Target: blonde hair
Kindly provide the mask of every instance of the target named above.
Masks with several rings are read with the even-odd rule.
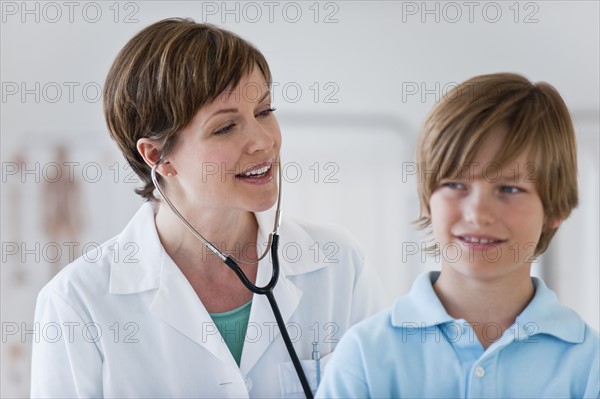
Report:
[[[179,132],[189,123],[200,108],[214,100],[227,89],[236,87],[243,76],[250,74],[256,65],[268,84],[271,85],[271,73],[264,56],[249,43],[233,33],[209,24],[200,24],[188,19],[173,18],[162,20],[143,29],[125,45],[116,58],[107,77],[104,89],[104,112],[109,131],[130,165],[145,185],[135,191],[147,200],[156,200],[153,194],[154,188],[150,175],[150,168],[138,152],[136,145],[140,137],[162,141],[161,160],[173,147]]]
[[[493,127],[504,125],[508,127],[508,132],[496,161],[502,168],[513,160],[525,149],[529,149],[535,161],[535,177],[536,187],[544,208],[545,222],[535,252],[536,256],[545,251],[557,230],[549,221],[566,219],[578,202],[576,146],[575,133],[567,106],[555,88],[546,82],[532,83],[521,75],[510,73],[500,73],[474,77],[462,83],[449,92],[429,113],[418,140],[416,158],[419,169],[418,190],[422,213],[416,223],[423,229],[430,229],[431,225],[429,200],[442,179],[451,179],[462,174],[464,167],[471,163],[484,140],[488,137]]]

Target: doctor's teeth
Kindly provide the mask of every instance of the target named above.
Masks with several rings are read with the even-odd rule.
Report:
[[[267,165],[267,166],[244,173],[243,172],[243,176],[248,176],[248,177],[252,176],[261,175],[265,173],[269,170],[271,166],[269,165]]]

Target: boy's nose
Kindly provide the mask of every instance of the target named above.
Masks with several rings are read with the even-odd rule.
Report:
[[[465,220],[469,223],[481,226],[489,225],[495,222],[497,217],[494,205],[492,199],[487,194],[476,191],[474,191],[466,202],[463,211]]]

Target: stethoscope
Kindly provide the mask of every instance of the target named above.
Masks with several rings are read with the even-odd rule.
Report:
[[[162,197],[176,216],[180,219],[196,238],[203,242],[206,247],[217,256],[229,267],[234,271],[245,287],[253,293],[266,296],[272,309],[280,332],[305,394],[308,399],[313,399],[313,395],[299,359],[295,351],[288,333],[285,327],[284,321],[273,293],[273,290],[277,283],[279,274],[278,243],[279,238],[278,231],[280,226],[281,204],[282,180],[282,173],[281,162],[278,162],[278,193],[277,206],[273,231],[269,234],[269,238],[267,247],[257,261],[262,260],[270,250],[273,266],[271,279],[265,286],[259,287],[252,283],[247,277],[236,262],[246,263],[245,262],[224,254],[198,232],[181,214],[165,194],[158,182],[156,175],[156,170],[161,161],[152,166],[151,177],[154,185]]]

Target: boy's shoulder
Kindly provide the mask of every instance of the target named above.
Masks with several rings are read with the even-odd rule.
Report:
[[[535,293],[533,298],[526,308],[516,319],[515,324],[517,326],[529,335],[536,335],[543,334],[552,336],[566,343],[577,344],[586,342],[598,345],[599,339],[598,333],[589,326],[577,312],[561,303],[555,293],[546,285],[542,279],[531,277],[535,288]]]
[[[435,278],[437,272],[426,272],[418,276],[409,293],[401,296],[390,306],[356,324],[348,333],[353,338],[367,345],[371,343],[375,344],[387,339],[395,340],[401,337],[401,341],[406,342],[405,338],[413,333],[415,329],[422,328],[443,323],[452,319],[447,313],[432,288],[430,279]]]
[[[422,274],[416,279],[410,292],[400,297],[389,307],[360,322],[349,331],[349,339],[360,341],[365,345],[375,344],[386,339],[396,339],[400,337],[404,344],[410,343],[412,336],[422,336],[416,332],[425,329],[425,334],[430,333],[438,326],[449,323],[458,323],[447,312],[433,289],[432,284],[439,272],[427,272]],[[579,314],[570,308],[560,303],[555,293],[540,279],[532,277],[536,292],[533,299],[523,312],[518,316],[512,329],[519,329],[512,334],[517,341],[530,339],[535,336],[551,336],[567,345],[580,344],[589,348],[600,348],[600,334],[586,323]],[[553,340],[540,340],[550,345]]]

